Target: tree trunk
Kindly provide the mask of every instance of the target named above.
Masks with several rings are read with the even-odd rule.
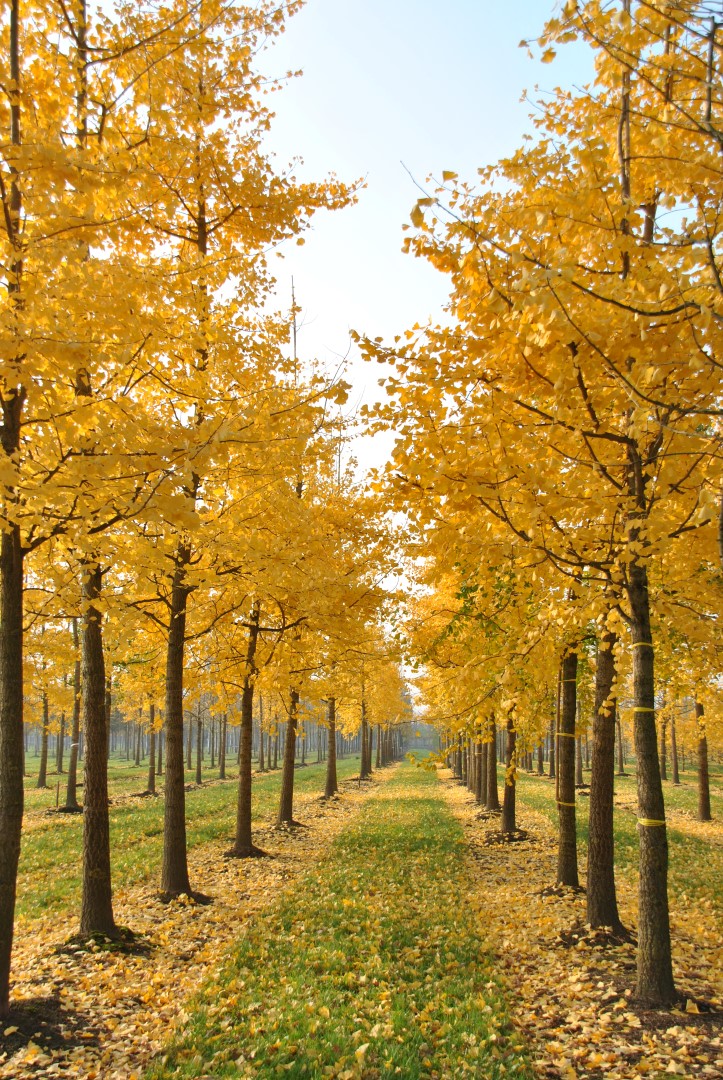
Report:
[[[0,532],[0,1019],[9,1015],[9,987],[17,872],[19,856],[24,794],[23,779],[23,552],[19,530],[13,528]],[[3,397],[2,406],[6,425],[15,399]],[[6,455],[10,454],[3,431],[2,440]],[[16,14],[15,2],[11,11]]]
[[[540,777],[544,775],[544,740],[541,740],[537,749],[537,773]]]
[[[575,741],[575,752],[576,756],[575,761],[575,781],[576,787],[580,787],[584,786],[583,758],[582,751],[582,737],[578,736]]]
[[[235,857],[246,858],[262,853],[252,842],[252,761],[253,739],[253,702],[255,675],[255,658],[259,633],[260,607],[256,602],[252,609],[248,630],[247,649],[241,708],[239,771],[235,842],[230,854]]]
[[[671,715],[671,755],[672,781],[675,786],[680,784],[679,768],[675,715]]]
[[[65,712],[62,712],[57,740],[56,767],[56,772],[59,776],[63,774],[64,756],[64,747],[66,723]]]
[[[605,926],[618,931],[622,929],[617,906],[614,872],[614,831],[613,814],[614,792],[616,703],[612,695],[616,671],[614,652],[617,636],[610,631],[602,635],[598,649],[595,688],[595,708],[593,720],[593,747],[590,786],[590,803],[587,881],[587,921],[593,928]]]
[[[672,969],[667,886],[668,858],[667,831],[664,816],[664,804],[657,750],[654,691],[654,651],[651,632],[647,572],[645,564],[635,560],[628,568],[628,593],[632,617],[635,748],[636,752],[640,850],[639,855],[639,893],[637,974],[636,997],[642,1001],[656,1005],[670,1004],[676,997]]]
[[[550,726],[550,740],[549,763],[549,777],[556,780],[556,729],[557,715],[552,716]],[[559,712],[559,704],[558,706],[558,714]]]
[[[184,583],[186,566],[190,558],[190,548],[179,544],[171,591],[170,620],[168,631],[165,698],[165,720],[166,748],[164,830],[161,884],[163,894],[170,897],[191,893],[187,862],[185,807],[185,785],[183,731],[183,675],[187,601],[190,590]]]
[[[196,725],[196,769],[195,782],[199,787],[202,783],[202,750],[203,728],[203,722],[201,716],[201,707],[199,703]]]
[[[147,789],[150,794],[156,794],[156,743],[155,720],[155,705],[153,701],[150,701],[149,706],[149,764]]]
[[[667,781],[667,766],[666,743],[666,732],[667,726],[665,718],[661,717],[660,724],[660,745],[659,760],[661,781]]]
[[[505,759],[506,769],[505,784],[503,797],[501,824],[501,832],[510,834],[516,831],[516,733],[512,716],[508,716],[507,724],[506,755]]]
[[[77,801],[77,771],[80,730],[81,702],[81,661],[78,653],[80,642],[78,620],[75,616],[72,620],[72,626],[75,655],[73,683],[73,693],[74,691],[72,730],[67,779],[65,809],[69,811],[78,811],[80,808]]]
[[[577,861],[575,787],[575,724],[577,696],[576,691],[578,658],[576,652],[569,652],[563,659],[561,667],[561,702],[557,752],[559,836],[558,851],[557,884],[578,888],[579,884]]]
[[[157,738],[157,756],[156,775],[159,776],[163,775],[163,729],[162,727],[158,729]],[[162,716],[158,719],[160,719],[162,724]]]
[[[324,794],[325,798],[332,798],[338,791],[336,756],[336,717],[335,698],[331,697],[327,703],[328,743],[328,751],[325,790]]]
[[[478,738],[475,745],[475,777],[476,781],[475,792],[475,798],[477,805],[481,806],[484,804],[486,791],[486,774],[485,745],[482,740]]]
[[[698,821],[712,821],[709,781],[709,770],[707,738],[704,719],[704,705],[696,700],[695,707],[698,741]]]
[[[19,528],[9,520],[0,533],[0,1019],[8,1016],[10,967],[24,794],[23,781],[23,547]],[[19,450],[22,414],[26,394],[21,385],[12,386],[12,366],[6,362],[7,372],[0,388],[1,425],[0,436],[5,465],[9,465]],[[10,176],[7,221],[13,247],[6,283],[9,304],[17,308],[23,272],[21,230],[22,195],[16,172],[12,166]],[[9,94],[10,118],[10,142],[15,147],[21,146],[20,0],[11,0],[9,7],[9,81],[18,89]],[[6,488],[4,513],[8,514],[12,503],[12,491]],[[9,357],[15,361],[19,372],[23,357]]]
[[[496,750],[496,725],[494,715],[490,720],[490,740],[487,744],[487,786],[485,807],[486,811],[495,812],[500,810],[500,806],[498,792],[497,773]]]
[[[101,934],[114,937],[117,932],[113,914],[112,901],[108,798],[106,716],[105,704],[106,684],[102,634],[102,614],[96,606],[102,591],[102,573],[99,565],[85,562],[82,566],[82,594],[86,606],[83,617],[83,726],[85,741],[83,839],[83,880],[80,925],[81,935]]]
[[[617,735],[618,761],[618,776],[625,776],[625,765],[622,732],[622,728],[620,718],[616,720]]]
[[[43,709],[43,713],[41,729],[41,750],[38,776],[36,787],[42,789],[47,787],[48,736],[49,732],[49,705],[47,691],[44,690],[42,695]]]
[[[219,777],[222,781],[226,779],[226,756],[227,734],[227,713],[224,712],[221,719],[221,724],[219,748]]]
[[[290,706],[286,729],[286,737],[284,751],[280,804],[278,818],[278,824],[292,825],[297,824],[293,818],[293,799],[294,789],[296,732],[299,695],[297,691],[292,690],[290,694]]]

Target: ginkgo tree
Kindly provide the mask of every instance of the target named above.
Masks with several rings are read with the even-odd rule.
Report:
[[[720,174],[717,128],[721,110],[721,81],[715,35],[695,5],[624,3],[618,5],[570,4],[542,37],[547,59],[554,57],[553,40],[582,36],[596,48],[597,80],[587,93],[560,92],[540,107],[537,138],[507,160],[483,170],[474,189],[450,174],[414,209],[409,249],[452,277],[451,322],[389,350],[371,347],[369,351],[397,365],[389,386],[393,401],[388,414],[400,433],[393,464],[396,483],[423,516],[426,494],[463,514],[465,504],[507,529],[529,567],[544,558],[575,594],[583,582],[597,593],[588,616],[602,619],[603,634],[629,628],[632,648],[640,835],[640,890],[637,994],[646,1001],[663,1002],[674,999],[667,904],[667,842],[656,745],[654,664],[649,575],[655,560],[687,533],[716,528],[720,474],[718,202]],[[566,591],[559,587],[559,617],[565,620]]]

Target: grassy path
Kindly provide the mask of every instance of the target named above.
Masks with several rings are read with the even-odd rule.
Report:
[[[153,1078],[218,1076],[379,1078],[504,1077],[530,1077],[525,1055],[509,1023],[503,988],[481,933],[462,831],[443,799],[437,777],[405,763],[336,839],[328,854],[269,910],[250,923],[230,960],[197,999],[181,1039],[147,1074]]]

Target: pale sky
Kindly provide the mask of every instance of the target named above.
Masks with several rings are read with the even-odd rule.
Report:
[[[389,339],[415,323],[438,319],[447,294],[447,280],[427,265],[402,254],[403,226],[419,193],[404,167],[420,182],[449,168],[472,180],[477,169],[516,149],[524,132],[532,130],[530,104],[519,100],[526,88],[534,100],[536,88],[578,85],[590,78],[590,55],[584,48],[568,49],[550,66],[531,60],[518,42],[536,36],[555,7],[554,0],[308,0],[305,9],[290,21],[286,33],[263,55],[262,68],[274,75],[301,68],[304,74],[272,98],[277,118],[267,144],[277,155],[279,165],[298,155],[305,160],[299,176],[319,179],[332,172],[348,182],[363,177],[366,184],[355,207],[317,217],[303,247],[289,247],[277,265],[280,305],[289,303],[292,274],[305,323],[299,338],[300,357],[317,357],[330,363],[348,350],[350,328]],[[352,361],[355,400],[378,398],[376,367]]]

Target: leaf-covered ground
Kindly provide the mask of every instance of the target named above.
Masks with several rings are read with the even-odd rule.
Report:
[[[671,918],[676,985],[683,997],[680,1007],[660,1012],[638,1008],[632,1000],[635,976],[635,953],[633,945],[609,946],[585,933],[585,897],[570,890],[549,894],[556,872],[556,846],[554,782],[522,775],[518,790],[518,824],[530,838],[511,844],[488,844],[488,837],[499,825],[477,809],[471,795],[446,772],[441,773],[448,799],[463,825],[481,887],[482,918],[492,946],[499,952],[516,1001],[514,1022],[533,1047],[535,1075],[566,1080],[631,1080],[640,1076],[723,1077],[723,926],[721,922],[723,867],[723,827],[718,820],[702,826],[683,810],[672,810]],[[615,826],[624,847],[617,879],[620,912],[625,926],[636,929],[637,881],[634,866],[634,816],[621,805],[623,820]],[[581,813],[581,835],[585,836],[586,813]],[[584,882],[585,864],[581,857],[580,872]],[[582,927],[576,938],[570,931]]]
[[[182,1038],[149,1073],[156,1080],[172,1077],[272,1077],[403,1078],[407,1080],[473,1076],[494,1080],[531,1076],[521,1042],[510,1022],[504,986],[485,939],[461,829],[447,807],[435,776],[405,764],[362,810],[358,817],[339,835],[328,854],[249,927],[222,972],[199,996]]]
[[[132,955],[98,951],[56,952],[77,930],[75,867],[70,867],[71,886],[61,911],[54,900],[50,915],[19,920],[13,952],[13,987],[14,1013],[9,1023],[0,1027],[0,1077],[15,1080],[39,1077],[76,1077],[91,1080],[129,1080],[140,1075],[146,1062],[166,1044],[176,1025],[184,1020],[183,1004],[219,966],[225,954],[256,914],[272,903],[310,866],[323,857],[337,833],[352,819],[379,779],[360,786],[349,778],[342,781],[343,797],[325,803],[318,798],[323,782],[323,766],[312,766],[297,773],[300,791],[295,803],[297,816],[308,828],[282,832],[273,827],[273,809],[278,798],[278,776],[255,779],[255,841],[274,855],[274,859],[228,860],[222,856],[228,848],[233,826],[234,784],[222,785],[228,806],[216,807],[218,787],[197,792],[198,799],[210,797],[216,813],[216,839],[195,845],[188,856],[192,883],[215,898],[213,905],[203,906],[178,901],[164,906],[158,901],[155,875],[145,882],[117,887],[114,900],[117,921],[148,937],[151,953]],[[35,855],[49,874],[47,840]],[[66,875],[62,849],[53,871],[60,880]],[[346,775],[358,767],[358,759],[339,763]],[[161,799],[152,812],[162,814]]]

